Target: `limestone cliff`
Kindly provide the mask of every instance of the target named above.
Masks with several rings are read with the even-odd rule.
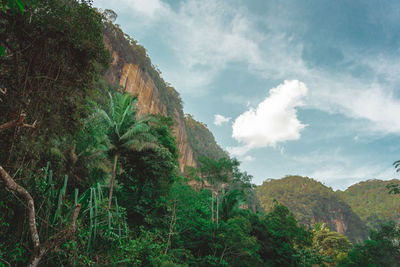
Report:
[[[186,166],[195,166],[196,164],[193,158],[193,154],[191,146],[187,143],[187,135],[185,121],[182,113],[175,109],[172,114],[168,114],[166,104],[161,100],[161,96],[159,90],[147,73],[140,69],[138,65],[131,63],[124,63],[119,80],[119,86],[130,94],[138,97],[138,105],[139,115],[148,114],[159,114],[172,117],[176,123],[173,129],[173,133],[176,139],[178,147],[180,153],[179,162],[181,170],[182,172]],[[117,53],[112,59],[118,58]]]
[[[158,114],[171,117],[175,122],[173,129],[179,151],[179,164],[182,172],[188,166],[196,166],[193,150],[188,140],[187,128],[182,108],[181,100],[177,91],[161,78],[159,70],[152,64],[143,47],[139,45],[135,41],[125,34],[116,26],[109,23],[105,23],[104,28],[104,40],[106,48],[110,51],[111,57],[111,64],[110,68],[105,75],[107,82],[113,86],[118,88],[138,97],[138,103],[139,115],[146,114]]]

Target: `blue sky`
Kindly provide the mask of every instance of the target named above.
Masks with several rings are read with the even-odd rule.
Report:
[[[344,189],[358,181],[375,178],[384,179],[398,178],[391,163],[400,158],[400,1],[332,0],[285,0],[281,1],[253,0],[176,0],[94,0],[94,6],[104,9],[111,8],[119,15],[116,21],[126,33],[144,45],[154,64],[160,69],[165,80],[172,84],[181,95],[184,103],[184,112],[207,124],[221,146],[242,162],[241,168],[254,176],[253,183],[260,184],[268,178],[280,178],[291,173],[312,177],[335,189]]]

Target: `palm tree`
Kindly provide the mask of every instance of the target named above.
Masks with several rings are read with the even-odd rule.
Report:
[[[108,112],[102,109],[97,109],[97,114],[103,119],[105,126],[105,131],[107,138],[108,154],[113,160],[113,164],[112,175],[110,183],[109,202],[108,207],[110,210],[112,198],[115,176],[119,157],[123,151],[140,151],[144,149],[154,149],[158,147],[156,138],[150,132],[149,119],[143,118],[136,119],[136,114],[135,105],[137,101],[136,98],[128,94],[122,94],[117,92],[112,96],[109,92],[110,100],[110,104]]]

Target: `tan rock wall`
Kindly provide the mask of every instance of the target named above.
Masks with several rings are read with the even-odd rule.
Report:
[[[148,114],[160,114],[166,117],[167,113],[166,105],[161,101],[159,89],[154,84],[151,78],[142,70],[136,65],[132,63],[128,63],[123,65],[118,85],[131,95],[136,95],[138,98],[139,115]],[[187,141],[187,136],[185,122],[181,112],[176,111],[173,117],[173,119],[177,122],[173,129],[173,133],[175,137],[179,151],[179,163],[181,171],[183,172],[186,166],[196,166],[193,156],[192,148],[190,146]],[[115,60],[118,60],[118,55],[113,54],[113,65],[116,66]]]

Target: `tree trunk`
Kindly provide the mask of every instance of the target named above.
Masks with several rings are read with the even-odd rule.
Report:
[[[65,242],[75,233],[76,229],[76,221],[79,214],[81,208],[81,204],[76,204],[71,221],[71,225],[66,227],[53,236],[48,239],[44,244],[40,244],[39,236],[36,225],[36,217],[34,205],[34,201],[32,197],[28,191],[23,187],[16,183],[12,177],[0,166],[0,175],[5,185],[6,189],[13,192],[17,194],[25,199],[27,203],[28,213],[29,229],[31,234],[31,238],[33,243],[33,252],[28,267],[36,267],[44,255],[49,252],[52,251]]]
[[[211,220],[213,223],[214,219],[214,192],[212,191],[211,190],[212,194],[212,199],[211,212],[212,210],[211,216]]]
[[[13,178],[0,166],[0,174],[5,184],[5,187],[10,191],[17,193],[17,194],[25,199],[27,203],[28,211],[29,230],[30,230],[34,250],[36,250],[40,245],[39,235],[37,229],[36,225],[35,212],[34,201],[32,197],[28,191],[24,188],[15,182]]]
[[[76,204],[71,221],[71,225],[67,226],[56,234],[51,237],[44,243],[39,245],[38,249],[35,249],[30,260],[28,267],[36,267],[44,256],[49,252],[54,250],[61,245],[67,241],[72,237],[76,230],[76,224],[77,218],[80,212],[81,204]]]
[[[3,131],[9,128],[19,126],[30,128],[35,128],[36,126],[36,121],[32,124],[28,124],[24,123],[25,117],[26,119],[26,114],[23,113],[19,115],[19,118],[13,121],[7,122],[1,125],[0,126],[0,131]]]
[[[218,226],[219,218],[219,195],[217,190],[216,199],[217,205],[216,216],[216,220]]]
[[[115,177],[116,175],[116,170],[118,158],[118,154],[115,154],[114,159],[114,163],[112,175],[110,183],[109,201],[108,205],[108,209],[112,208],[111,207],[113,191]]]
[[[164,253],[165,256],[168,252],[168,249],[170,245],[171,240],[171,236],[173,235],[176,222],[176,202],[174,202],[174,204],[172,212],[171,219],[169,227],[168,239],[167,243]]]

